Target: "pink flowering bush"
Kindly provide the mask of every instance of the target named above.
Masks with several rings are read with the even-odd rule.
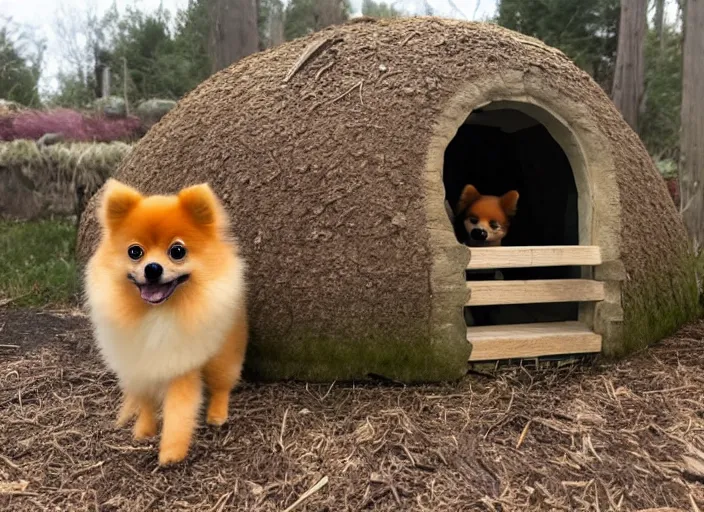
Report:
[[[96,116],[88,116],[76,111],[67,109],[58,109],[49,111],[25,111],[12,116],[0,118],[0,140],[7,141],[22,139],[36,140],[48,133],[61,133],[66,141],[85,142],[97,142],[128,141],[136,139],[141,135],[141,121],[135,117],[130,117],[123,119],[114,119]]]

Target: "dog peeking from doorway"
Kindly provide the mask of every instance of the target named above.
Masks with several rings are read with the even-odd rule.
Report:
[[[517,191],[512,190],[501,196],[481,195],[475,186],[468,184],[464,188],[454,211],[446,204],[458,240],[470,247],[485,247],[500,246],[509,229],[511,219],[515,216],[519,195]],[[467,326],[492,324],[495,312],[491,309],[483,308],[465,308],[464,315]],[[497,269],[487,269],[483,270],[466,270],[466,276],[470,281],[503,280],[503,274]]]
[[[507,235],[511,220],[516,214],[519,193],[515,190],[508,191],[503,196],[483,195],[472,185],[468,184],[464,188],[455,209],[453,222],[456,231],[464,234],[462,242],[471,247],[483,247],[500,246],[503,238]]]

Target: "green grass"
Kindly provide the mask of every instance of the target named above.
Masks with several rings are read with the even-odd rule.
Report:
[[[0,304],[7,303],[13,307],[42,306],[67,306],[77,304],[79,284],[74,254],[76,233],[74,224],[68,221],[52,220],[30,222],[0,222]]]

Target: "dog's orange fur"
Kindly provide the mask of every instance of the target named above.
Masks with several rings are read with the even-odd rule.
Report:
[[[163,423],[159,459],[161,465],[179,462],[186,457],[197,422],[204,382],[211,395],[206,417],[209,424],[219,426],[227,421],[229,394],[239,381],[248,339],[243,260],[239,257],[236,245],[229,237],[227,216],[215,195],[207,185],[188,187],[174,196],[142,196],[137,190],[110,179],[104,190],[100,211],[102,239],[86,270],[86,288],[89,307],[98,345],[105,362],[118,376],[124,399],[116,423],[123,425],[136,415],[134,437],[139,440],[157,435],[157,410],[163,404]],[[143,299],[138,285],[147,263],[158,263],[164,268],[163,281],[168,283],[187,275],[188,280],[179,285],[166,300],[156,305]],[[186,247],[186,256],[178,262],[169,256],[169,249],[176,242]],[[136,244],[143,248],[143,255],[137,262],[128,257],[128,248]]]

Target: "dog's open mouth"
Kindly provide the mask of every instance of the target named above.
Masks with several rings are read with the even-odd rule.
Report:
[[[150,283],[142,284],[136,283],[142,299],[147,302],[154,305],[162,303],[168,299],[174,292],[179,285],[187,281],[190,276],[188,275],[184,275],[168,282],[154,284]]]

